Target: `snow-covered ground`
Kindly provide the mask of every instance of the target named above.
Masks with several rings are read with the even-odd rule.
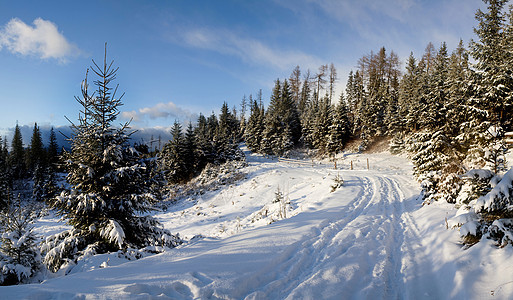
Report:
[[[79,263],[69,275],[48,279],[41,284],[0,287],[1,299],[219,299],[398,299],[511,299],[513,295],[513,278],[512,247],[497,249],[492,244],[483,242],[467,250],[462,249],[457,231],[446,229],[446,219],[457,213],[452,205],[440,203],[422,207],[418,198],[419,186],[412,178],[410,165],[406,159],[384,153],[364,155],[345,155],[337,161],[337,171],[330,162],[301,164],[282,162],[248,154],[249,166],[245,168],[246,178],[233,184],[197,197],[183,200],[156,215],[168,229],[191,241],[161,254],[148,256],[138,260],[128,261],[115,254],[98,255]],[[48,217],[38,223],[38,233],[49,234],[63,229],[63,225]],[[344,179],[343,186],[331,192],[337,174]],[[283,201],[274,203],[278,189],[283,193]],[[353,160],[353,170],[348,169]]]

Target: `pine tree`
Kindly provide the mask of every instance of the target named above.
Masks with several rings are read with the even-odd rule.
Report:
[[[209,163],[214,163],[216,154],[215,151],[215,147],[213,143],[213,138],[210,134],[209,126],[205,117],[201,114],[200,114],[197,121],[197,125],[195,129],[195,134],[197,146],[197,152],[198,160],[196,166],[197,170],[201,170]]]
[[[479,102],[480,108],[488,110],[490,115],[490,119],[502,126],[504,114],[505,103],[510,103],[513,84],[512,77],[510,70],[511,66],[506,63],[506,57],[507,51],[503,46],[506,39],[504,31],[505,23],[504,6],[507,1],[503,0],[485,0],[484,2],[488,4],[486,13],[480,10],[476,13],[476,19],[480,22],[475,31],[480,40],[471,42],[471,53],[476,61],[475,68],[480,72],[476,72],[474,82],[476,94],[474,98]]]
[[[314,147],[319,150],[320,154],[326,154],[328,151],[327,145],[328,146],[330,130],[332,123],[333,116],[332,107],[330,103],[329,97],[325,96],[320,101],[318,110],[316,115],[313,136]]]
[[[449,62],[447,78],[447,101],[445,105],[446,114],[445,131],[451,136],[456,137],[460,131],[460,125],[466,121],[466,107],[465,103],[467,96],[467,85],[470,75],[468,52],[464,47],[462,39],[460,41],[457,48],[453,52],[449,58]]]
[[[333,103],[333,97],[335,97],[335,84],[338,79],[336,69],[333,63],[331,63],[329,69],[329,89],[328,87],[329,98],[330,104]]]
[[[112,124],[118,116],[122,97],[116,98],[117,87],[113,89],[111,85],[115,79],[118,68],[113,68],[113,62],[107,65],[106,50],[103,66],[98,66],[94,60],[92,70],[98,79],[93,82],[97,88],[97,92],[90,95],[87,74],[82,86],[82,97],[76,99],[82,107],[77,124],[71,123],[73,134],[71,138],[71,151],[63,153],[68,173],[66,180],[71,188],[50,201],[50,205],[73,226],[71,230],[48,239],[43,247],[45,254],[44,262],[53,271],[57,271],[66,261],[78,259],[79,251],[86,250],[101,253],[106,251],[126,249],[128,247],[142,247],[150,245],[162,245],[173,246],[177,240],[159,226],[158,221],[143,214],[152,210],[152,206],[157,200],[151,189],[155,174],[140,158],[138,152],[129,144],[128,122],[116,129]]]
[[[427,103],[426,112],[424,116],[425,124],[426,127],[431,130],[437,130],[443,127],[447,121],[446,119],[447,113],[446,105],[448,101],[447,97],[448,91],[448,56],[446,44],[443,42],[432,63],[432,74],[430,75],[430,79],[426,88],[427,96],[426,94]]]
[[[237,129],[239,127],[238,122],[234,114],[229,111],[228,105],[225,101],[222,106],[220,115],[219,116],[219,123],[216,136],[218,141],[222,144],[228,144],[236,142],[238,140],[239,132]]]
[[[505,37],[503,31],[505,20],[503,9],[506,1],[496,0],[486,0],[487,11],[478,10],[475,17],[479,22],[478,27],[474,30],[479,39],[478,41],[471,41],[471,54],[475,61],[474,67],[476,71],[472,73],[468,97],[465,105],[466,111],[465,121],[461,126],[461,132],[458,138],[467,150],[465,162],[470,168],[482,168],[485,164],[485,154],[490,143],[489,129],[502,127],[507,123],[502,119],[504,106],[511,98],[512,90],[511,71],[504,69],[506,51],[503,47]],[[503,139],[500,135],[495,139]]]
[[[265,113],[259,105],[255,99],[250,104],[251,115],[248,120],[247,129],[245,133],[245,140],[250,150],[254,152],[259,152],[261,149],[262,136],[264,128],[264,119]]]
[[[246,127],[247,119],[246,121],[246,116],[247,106],[248,102],[245,95],[244,95],[241,101],[241,105],[239,124],[239,131],[238,135],[242,137],[244,136],[244,134]],[[253,102],[252,101],[252,96],[250,93],[249,99],[249,103]]]
[[[287,80],[284,80],[283,85],[281,85],[279,80],[277,80],[274,87],[270,105],[265,117],[265,128],[263,133],[262,146],[262,151],[267,154],[280,155],[289,150],[298,143],[301,136],[301,126],[298,111],[292,98]]]
[[[289,78],[290,85],[290,89],[292,96],[293,100],[298,108],[300,105],[301,91],[302,89],[300,76],[301,78],[301,71],[299,66],[297,66],[293,69],[292,73]]]
[[[311,92],[310,71],[308,70],[304,76],[304,79],[301,88],[301,90],[298,101],[298,110],[301,116],[302,118],[307,108],[310,104],[310,102],[312,99]]]
[[[56,137],[53,126],[50,131],[49,142],[47,150],[47,156],[48,164],[55,172],[56,168],[57,170],[59,158],[59,153],[57,141]]]
[[[6,209],[8,205],[9,191],[10,184],[9,181],[9,174],[7,162],[8,154],[5,150],[6,144],[2,143],[2,139],[0,136],[0,213]]]
[[[185,133],[184,140],[184,162],[187,175],[187,179],[192,178],[195,174],[197,170],[197,144],[195,132],[191,122],[190,121]]]
[[[26,161],[27,169],[32,172],[39,166],[41,168],[46,168],[46,152],[43,144],[40,129],[35,122],[31,141],[29,147],[28,146]]]
[[[319,109],[318,101],[312,99],[309,103],[301,117],[302,133],[302,144],[306,147],[311,149],[315,149],[315,138],[314,136],[316,120]]]
[[[353,124],[354,124],[354,130],[353,134],[360,133],[365,131],[363,119],[365,119],[367,108],[367,93],[365,89],[363,77],[358,70],[356,72],[353,79],[353,95],[355,103],[355,108]]]
[[[188,172],[185,158],[186,154],[185,144],[185,140],[180,123],[176,120],[171,130],[172,138],[163,148],[159,155],[160,164],[164,170],[165,176],[169,183],[178,183],[186,181],[188,178]]]
[[[21,132],[17,123],[16,125],[11,145],[11,152],[9,158],[9,166],[12,172],[13,179],[20,179],[26,177],[25,158],[25,151],[23,146],[23,142]]]
[[[283,129],[284,124],[281,120],[280,112],[281,86],[279,79],[277,79],[274,86],[269,107],[266,113],[265,120],[265,127],[263,133],[261,149],[263,153],[273,155],[281,155],[285,150],[281,148],[281,134],[283,133],[284,127]]]
[[[329,153],[335,153],[341,152],[349,138],[350,134],[350,127],[348,115],[348,111],[346,102],[344,98],[344,94],[341,94],[339,103],[335,108],[333,116],[333,120],[331,125],[329,129],[329,136],[327,145],[327,149]]]
[[[420,72],[415,58],[412,52],[407,61],[406,72],[402,79],[400,84],[399,101],[400,110],[399,113],[405,120],[406,126],[411,130],[417,130],[419,126],[420,113],[422,112],[419,107],[420,101],[420,92],[421,88],[420,83]]]
[[[328,65],[321,65],[318,70],[319,70],[317,74],[315,76],[315,83],[316,85],[314,99],[319,102],[320,98],[321,90],[323,90],[327,81],[326,78],[327,73],[328,69]]]

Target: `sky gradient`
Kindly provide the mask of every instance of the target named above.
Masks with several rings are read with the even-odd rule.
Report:
[[[214,1],[203,0],[189,1],[37,1],[12,1],[0,0],[0,135],[5,136],[17,123],[30,129],[36,121],[41,127],[69,125],[65,117],[76,121],[80,107],[73,97],[80,95],[80,84],[92,59],[100,63],[103,59],[104,43],[108,43],[108,60],[113,59],[119,68],[117,79],[120,91],[125,93],[120,122],[133,118],[132,127],[141,128],[169,127],[176,119],[183,122],[194,121],[198,113],[209,114],[213,111],[218,112],[223,102],[238,107],[243,96],[255,95],[260,88],[267,104],[275,78],[288,78],[293,68],[298,64],[303,72],[309,68],[314,74],[321,64],[334,63],[339,75],[338,93],[343,89],[349,72],[360,57],[382,47],[397,53],[403,64],[412,50],[417,58],[421,56],[428,42],[432,42],[436,48],[445,40],[451,52],[462,38],[467,46],[476,25],[475,11],[485,5],[479,0],[388,0],[384,1],[360,0],[322,0],[244,1],[240,0]]]

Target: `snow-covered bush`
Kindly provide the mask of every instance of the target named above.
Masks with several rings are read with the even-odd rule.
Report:
[[[245,178],[247,174],[242,171],[241,169],[248,165],[245,160],[236,160],[228,161],[220,165],[208,164],[199,175],[183,186],[178,184],[170,187],[170,193],[173,199],[184,197],[201,195],[208,191],[218,190],[222,186],[232,184]],[[160,203],[160,204],[164,210],[166,208],[164,203]]]
[[[41,258],[37,244],[38,239],[33,230],[33,225],[34,217],[31,210],[22,206],[20,200],[16,205],[11,203],[7,210],[0,214],[0,223],[2,227],[0,238],[0,285],[8,285],[17,284],[25,281],[39,272],[42,266],[41,262]]]
[[[278,185],[276,192],[275,191],[275,196],[272,202],[273,203],[279,203],[283,201],[284,197],[283,193],[280,189]]]
[[[489,170],[481,169],[473,169],[462,175],[460,177],[462,181],[462,185],[460,190],[456,198],[456,203],[460,205],[468,204],[472,201],[477,199],[485,195],[492,189],[491,182],[493,177],[493,173]]]
[[[474,170],[466,174],[469,181],[465,185],[460,194],[458,201],[462,203],[469,203],[469,205],[463,205],[462,208],[469,211],[465,214],[458,214],[450,220],[451,227],[460,227],[460,234],[465,244],[471,245],[478,242],[482,238],[492,239],[500,246],[504,246],[508,244],[513,244],[513,167],[499,180],[498,176],[492,177],[493,172],[484,170]],[[495,180],[500,181],[494,185]],[[469,182],[473,183],[469,188]]]
[[[333,179],[333,184],[331,186],[331,191],[329,192],[333,192],[335,191],[339,188],[343,186],[344,181],[340,174],[337,174]]]
[[[430,171],[425,174],[421,174],[418,178],[422,189],[421,194],[421,199],[423,199],[423,204],[429,204],[437,200],[438,196],[437,194],[438,188],[437,186],[439,182],[440,178],[439,172],[434,171]]]
[[[484,196],[477,199],[475,206],[477,212],[483,215],[484,219],[494,220],[502,218],[513,218],[513,167],[502,177],[502,180],[489,192]]]
[[[458,196],[462,186],[462,181],[461,177],[454,173],[449,173],[440,181],[438,189],[438,194],[437,196],[439,200],[448,202],[449,203],[456,203]]]

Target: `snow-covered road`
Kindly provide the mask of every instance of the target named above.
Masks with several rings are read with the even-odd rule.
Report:
[[[418,184],[411,178],[411,167],[405,159],[387,154],[364,155],[352,155],[340,160],[338,171],[327,165],[301,165],[269,160],[259,156],[249,156],[246,179],[216,191],[209,192],[196,199],[184,200],[158,216],[167,228],[188,238],[201,233],[204,237],[164,253],[129,262],[117,259],[115,254],[100,255],[78,265],[70,275],[46,280],[44,283],[0,288],[0,298],[59,299],[77,298],[96,299],[453,299],[483,298],[508,299],[513,293],[510,279],[501,275],[511,270],[506,263],[512,253],[511,249],[494,249],[485,243],[465,251],[461,249],[457,232],[445,229],[444,219],[456,212],[449,204],[434,204],[429,207],[421,207]],[[285,219],[278,217],[279,203],[271,203],[279,186],[289,201]],[[344,185],[331,193],[332,180],[338,173],[344,180]],[[371,170],[366,170],[366,158],[370,159]],[[353,161],[354,170],[349,170],[349,160]],[[98,267],[107,261],[107,268]]]

